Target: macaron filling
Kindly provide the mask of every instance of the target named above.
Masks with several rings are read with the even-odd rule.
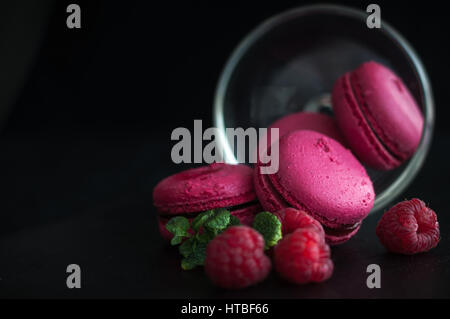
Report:
[[[199,213],[207,210],[216,208],[221,207],[232,207],[246,203],[252,202],[256,200],[256,196],[253,189],[251,191],[227,197],[210,198],[205,195],[205,198],[200,198],[198,199],[194,198],[187,200],[185,197],[182,201],[174,202],[162,202],[164,203],[154,201],[154,204],[158,211],[160,215],[176,215],[193,212],[192,213],[198,212]],[[189,192],[188,187],[186,192]]]
[[[340,228],[332,228],[325,226],[321,221],[322,227],[323,227],[326,234],[330,236],[340,237],[348,235],[361,226],[361,222],[356,223],[352,225],[344,225]]]
[[[239,211],[243,210],[247,210],[247,209],[259,206],[259,202],[256,200],[253,201],[232,206],[224,207],[223,208],[231,212]],[[168,214],[162,213],[158,214],[159,217],[169,219],[176,216],[182,216],[188,218],[194,218],[198,215],[204,211],[197,211],[195,212],[189,212],[173,215],[175,214]]]

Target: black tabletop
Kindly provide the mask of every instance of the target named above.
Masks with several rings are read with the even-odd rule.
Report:
[[[32,220],[44,204],[52,213],[52,220],[2,235],[0,242],[0,295],[6,297],[128,297],[174,298],[244,297],[263,298],[366,298],[450,297],[450,265],[450,218],[445,209],[448,205],[448,189],[430,186],[448,175],[446,159],[439,156],[439,148],[450,147],[449,140],[435,142],[429,160],[411,187],[402,197],[407,198],[419,196],[435,209],[441,226],[442,239],[438,246],[430,252],[413,256],[404,256],[387,253],[375,235],[375,226],[381,214],[368,216],[357,235],[345,244],[331,248],[335,269],[331,279],[325,283],[297,286],[284,282],[274,273],[263,283],[243,291],[229,292],[221,290],[210,284],[202,269],[181,271],[178,251],[160,238],[151,201],[152,185],[171,171],[152,168],[159,164],[153,153],[159,151],[158,145],[151,140],[125,139],[111,143],[104,139],[93,143],[80,140],[69,143],[35,139],[32,146],[22,143],[19,157],[8,156],[8,169],[2,164],[1,175],[11,181],[13,175],[18,184],[9,187],[19,187],[29,197],[31,190],[40,185],[33,198],[7,199],[28,212]],[[78,264],[82,272],[82,288],[70,290],[66,285],[66,266],[73,263]],[[370,263],[381,266],[381,289],[367,289],[367,267]],[[34,158],[35,164],[44,168],[37,174],[31,177],[34,167],[23,168],[30,158]],[[73,210],[77,211],[69,217],[63,217]],[[58,153],[47,152],[57,147]],[[72,180],[72,185],[67,185],[66,179]],[[5,149],[5,141],[0,148]]]
[[[345,244],[331,248],[336,271],[326,283],[295,286],[280,279],[275,272],[259,285],[240,291],[224,291],[211,285],[202,269],[181,271],[178,251],[163,241],[158,233],[155,210],[152,204],[152,189],[161,178],[189,167],[172,163],[170,159],[170,131],[179,126],[191,127],[194,119],[204,119],[205,126],[211,124],[211,104],[215,83],[227,56],[243,35],[263,19],[295,4],[262,5],[258,11],[249,6],[236,13],[237,7],[222,5],[179,9],[174,12],[161,8],[161,16],[170,17],[167,23],[143,20],[147,8],[138,2],[126,7],[89,2],[85,28],[74,34],[58,25],[65,22],[65,5],[56,5],[54,17],[49,21],[48,34],[10,118],[0,137],[0,188],[2,196],[0,207],[0,298],[25,297],[228,298],[450,298],[450,234],[448,157],[450,146],[450,132],[442,120],[448,112],[445,108],[444,70],[448,70],[448,63],[438,57],[448,56],[448,50],[427,35],[438,26],[419,19],[411,32],[399,9],[388,7],[384,10],[390,22],[408,37],[423,58],[432,80],[436,98],[437,124],[432,146],[424,166],[412,184],[398,199],[419,197],[437,212],[442,237],[438,246],[430,252],[413,256],[403,256],[387,253],[375,235],[375,226],[382,212],[368,216],[357,235]],[[66,285],[68,264],[78,264],[81,268],[81,289],[68,289]],[[366,284],[367,268],[372,263],[381,267],[381,289],[369,289]],[[160,24],[159,34],[147,32],[152,24]],[[413,8],[409,16],[419,15],[421,8]],[[198,19],[187,18],[187,12],[192,13]],[[425,8],[424,15],[435,11]],[[119,11],[123,19],[117,22]]]

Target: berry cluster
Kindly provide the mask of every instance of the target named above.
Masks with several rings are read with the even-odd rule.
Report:
[[[324,232],[320,224],[306,213],[292,208],[287,208],[275,214],[281,223],[280,227],[286,236],[277,242],[274,248],[273,256],[275,267],[280,276],[295,283],[321,282],[331,277],[333,270],[333,263],[330,258],[330,248],[325,242]],[[226,288],[243,288],[262,281],[269,273],[271,266],[271,261],[264,253],[264,237],[252,228],[245,226],[233,226],[213,239],[209,244],[206,251],[205,266],[206,273],[214,284]]]
[[[171,244],[180,244],[180,251],[183,256],[182,267],[189,270],[198,265],[204,265],[206,274],[215,285],[230,289],[244,288],[260,282],[266,278],[272,268],[272,264],[281,277],[296,284],[325,281],[331,277],[334,267],[333,262],[330,257],[330,249],[325,240],[325,233],[320,223],[304,211],[291,208],[285,208],[273,214],[266,212],[259,213],[255,216],[252,227],[240,225],[226,210],[208,211],[201,214],[189,225],[188,221],[180,217],[176,217],[169,222],[167,228],[174,236]],[[398,203],[384,214],[377,225],[376,233],[381,242],[389,251],[404,254],[414,254],[430,250],[438,244],[440,236],[439,226],[435,212],[429,208],[419,198]]]

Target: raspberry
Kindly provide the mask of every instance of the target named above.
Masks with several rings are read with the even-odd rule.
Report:
[[[433,248],[438,244],[440,235],[439,226],[435,212],[426,206],[424,202],[415,198],[408,201],[404,201],[397,204],[385,213],[379,221],[376,229],[376,233],[380,241],[389,251],[409,255],[427,251]]]
[[[274,261],[276,269],[282,277],[292,282],[299,284],[324,281],[331,277],[334,268],[332,260],[330,258],[330,251],[329,247],[325,242],[325,238],[312,228],[300,228],[282,239],[275,248],[274,253]]]
[[[311,216],[303,210],[299,210],[292,208],[287,208],[277,211],[279,212],[274,213],[279,219],[282,224],[282,230],[283,236],[293,232],[299,228],[303,228],[310,227],[314,229],[323,236],[325,236],[325,233],[321,224]]]
[[[233,289],[242,288],[255,284],[263,280],[269,273],[271,266],[270,260],[264,253],[264,238],[255,230],[246,226],[233,226],[214,238],[208,245],[206,250],[205,267],[206,273],[213,283],[221,287]]]

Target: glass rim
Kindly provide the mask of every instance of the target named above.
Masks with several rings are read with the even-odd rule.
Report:
[[[213,107],[213,124],[218,129],[217,142],[218,149],[223,156],[223,160],[227,163],[238,164],[234,154],[226,137],[224,117],[224,102],[231,78],[236,67],[247,52],[257,41],[274,28],[286,22],[297,18],[301,16],[319,13],[328,13],[364,20],[368,17],[364,11],[340,5],[321,4],[297,7],[280,13],[265,20],[244,37],[233,51],[221,73],[216,88]],[[382,26],[379,30],[387,35],[402,49],[418,76],[422,93],[422,102],[424,106],[424,127],[420,143],[416,151],[395,181],[383,191],[376,195],[371,213],[382,209],[403,192],[416,176],[423,164],[431,144],[435,117],[434,110],[434,103],[431,85],[426,71],[418,55],[406,39],[396,30],[383,20]]]

